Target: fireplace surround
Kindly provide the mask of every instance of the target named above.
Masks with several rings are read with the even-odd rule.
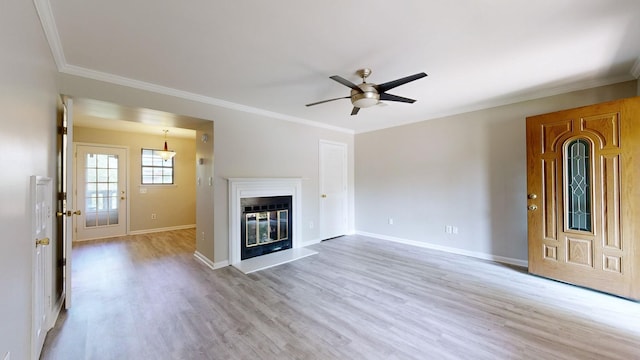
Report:
[[[290,236],[291,246],[292,250],[300,247],[301,200],[301,178],[229,178],[229,261],[232,266],[236,266],[242,262],[242,258],[241,251],[243,222],[242,221],[243,214],[242,199],[253,198],[282,197],[291,197],[291,213],[290,226],[288,230],[288,236]],[[259,256],[248,260],[260,258],[266,256]]]

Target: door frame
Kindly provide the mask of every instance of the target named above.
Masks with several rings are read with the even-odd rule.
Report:
[[[338,236],[349,234],[349,199],[348,176],[348,144],[339,142],[320,139],[318,147],[319,155],[319,168],[318,187],[319,191],[318,195],[319,203],[319,236],[321,240],[332,238]],[[342,177],[341,177],[340,181],[344,190],[344,197],[342,201],[343,215],[345,220],[341,234],[329,234],[327,235],[325,231],[327,215],[323,205],[324,183],[326,175],[323,169],[324,158],[323,147],[326,146],[335,146],[340,147],[343,151]]]
[[[74,155],[73,148],[73,99],[67,96],[62,96],[63,102],[63,126],[67,141],[63,141],[64,161],[65,166],[62,170],[64,177],[63,185],[65,193],[64,196],[62,215],[65,223],[64,244],[64,287],[63,294],[65,309],[70,309],[72,302],[72,248],[74,232],[73,233],[74,218],[72,208],[74,199],[73,186],[74,181],[73,176],[74,169],[73,162]]]
[[[83,146],[103,148],[107,148],[123,150],[125,153],[125,178],[124,182],[125,194],[125,205],[126,209],[125,224],[125,235],[130,234],[130,204],[129,200],[130,188],[130,166],[129,162],[130,156],[129,151],[129,147],[119,145],[103,144],[79,142],[74,142],[73,145],[74,160],[72,165],[74,178],[73,185],[73,190],[75,195],[73,201],[75,201],[73,205],[74,209],[83,209],[85,208],[78,203],[77,189],[78,185],[76,181],[77,177],[78,162],[77,150],[79,146]],[[73,241],[84,241],[77,239],[77,230],[78,222],[76,222],[73,229],[74,237]],[[89,240],[94,240],[99,238],[86,239]]]

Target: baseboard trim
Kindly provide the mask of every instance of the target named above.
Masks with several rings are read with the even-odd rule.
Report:
[[[479,252],[470,251],[462,249],[427,243],[418,241],[378,234],[360,231],[356,231],[357,235],[365,236],[393,242],[435,250],[461,255],[508,264],[528,268],[528,261]]]
[[[182,230],[187,229],[196,228],[196,224],[190,224],[188,225],[182,225],[170,227],[157,228],[140,230],[132,231],[129,232],[129,235],[137,235],[153,233],[169,231]]]
[[[315,239],[313,240],[309,240],[299,243],[300,247],[306,247],[311,245],[318,244],[323,240],[319,239]]]
[[[225,267],[229,266],[229,262],[226,260],[217,263],[212,261],[201,253],[197,251],[194,252],[194,257],[208,267],[213,270],[216,270]]]

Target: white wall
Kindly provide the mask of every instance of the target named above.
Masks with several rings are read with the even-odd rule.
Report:
[[[319,143],[321,139],[345,143],[348,147],[348,170],[350,222],[349,229],[353,229],[353,182],[354,156],[353,135],[282,121],[246,114],[242,116],[228,119],[220,118],[215,121],[215,218],[215,239],[228,239],[228,191],[226,179],[236,177],[302,177],[302,242],[310,242],[319,240],[319,229],[317,225],[311,230],[309,223],[319,224]],[[228,242],[216,241],[216,261],[227,258]]]
[[[214,176],[213,193],[213,234],[205,232],[204,240],[200,232],[207,227],[197,223],[198,233],[197,251],[216,263],[224,263],[228,258],[228,190],[227,177],[303,177],[302,224],[319,223],[318,147],[320,138],[348,144],[349,193],[353,194],[353,179],[354,160],[353,134],[305,125],[203,103],[64,74],[60,74],[61,93],[75,97],[81,97],[111,102],[135,108],[146,108],[214,121],[213,146],[213,168],[204,167],[197,170],[198,177]],[[301,242],[317,241],[320,237],[317,226],[312,229],[303,225]],[[353,195],[351,195],[349,206],[353,215]],[[196,214],[198,223],[201,216]],[[349,228],[353,228],[352,220]]]
[[[0,117],[0,162],[4,168],[0,190],[0,285],[2,292],[0,300],[0,359],[10,350],[12,359],[28,359],[30,355],[31,298],[32,288],[31,279],[32,250],[34,246],[30,228],[29,177],[33,175],[55,176],[55,123],[57,90],[56,85],[56,69],[32,2],[20,0],[3,0],[0,6],[0,102]]]
[[[636,80],[624,83],[493,108],[399,127],[356,135],[355,179],[356,199],[356,231],[394,240],[416,242],[421,245],[451,248],[462,253],[519,260],[514,263],[521,263],[527,259],[525,117],[620,98],[636,96]],[[445,234],[446,225],[457,226],[458,234]],[[388,218],[393,218],[394,225],[388,223]]]

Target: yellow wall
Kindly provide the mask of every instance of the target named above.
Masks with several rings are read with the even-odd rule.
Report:
[[[175,185],[141,185],[141,148],[161,149],[164,142],[163,134],[152,135],[95,129],[74,126],[73,139],[75,143],[103,144],[124,146],[129,148],[129,169],[128,178],[130,221],[130,232],[143,232],[164,229],[178,228],[196,225],[196,148],[195,139],[173,138],[169,135],[167,140],[169,148],[176,151],[175,162]],[[156,214],[156,220],[151,218],[152,213]],[[141,193],[141,189],[146,189],[146,193]]]

